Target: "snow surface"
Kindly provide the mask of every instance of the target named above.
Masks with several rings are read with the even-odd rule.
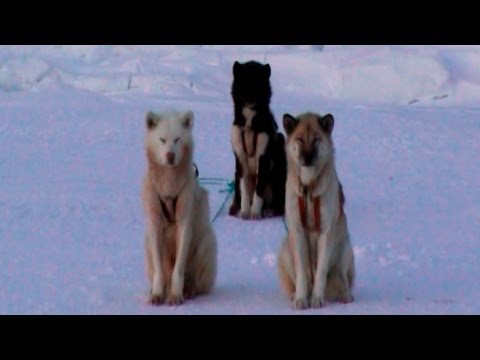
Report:
[[[84,46],[48,45],[44,46],[0,46],[0,314],[465,314],[480,313],[480,156],[480,46],[323,46],[319,45],[213,46]],[[213,225],[218,239],[218,276],[214,292],[176,308],[147,306],[148,283],[144,271],[144,221],[139,192],[145,169],[143,145],[145,111],[168,106],[192,109],[195,113],[195,159],[202,177],[233,178],[234,165],[229,136],[233,113],[230,91],[232,63],[252,59],[272,64],[272,108],[280,125],[283,112],[295,114],[308,110],[334,114],[337,168],[347,197],[346,211],[356,259],[357,275],[354,304],[329,304],[320,310],[294,311],[281,291],[276,272],[276,254],[286,231],[280,218],[249,222],[227,216],[230,201]],[[224,200],[223,186],[208,184],[212,218]]]

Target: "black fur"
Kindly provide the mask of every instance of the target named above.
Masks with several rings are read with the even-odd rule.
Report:
[[[233,125],[243,128],[247,122],[242,113],[244,106],[254,104],[255,115],[252,120],[251,129],[256,133],[266,133],[269,139],[265,154],[259,159],[258,170],[258,176],[256,184],[256,194],[264,199],[264,191],[268,184],[272,186],[273,198],[273,204],[264,203],[263,211],[272,210],[275,216],[284,215],[285,197],[286,169],[285,140],[284,135],[278,132],[278,126],[270,109],[270,101],[272,94],[270,82],[271,69],[269,64],[264,65],[254,61],[242,63],[235,62],[233,68],[233,80],[231,93],[234,104],[234,118]],[[229,211],[230,215],[236,215],[240,209],[241,200],[240,185],[240,179],[245,175],[241,165],[235,153],[235,190],[234,199]]]
[[[328,134],[331,134],[333,130],[334,123],[334,119],[333,115],[329,114],[326,115],[318,119],[319,124],[324,131]]]
[[[194,162],[193,165],[195,169],[195,175],[198,179],[199,173],[199,171],[197,166]]]

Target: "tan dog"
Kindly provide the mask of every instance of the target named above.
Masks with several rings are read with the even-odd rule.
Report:
[[[296,118],[286,113],[283,118],[283,125],[288,137],[286,147],[287,151],[288,171],[286,189],[286,219],[288,226],[288,235],[280,248],[278,267],[281,284],[292,300],[292,306],[297,309],[312,307],[316,308],[324,306],[325,301],[338,301],[347,303],[353,301],[351,291],[355,274],[354,257],[347,227],[347,220],[344,211],[344,194],[335,169],[334,156],[334,147],[331,134],[334,126],[334,119],[332,115],[321,116],[314,113],[305,113]]]
[[[216,261],[217,251],[216,238],[210,223],[208,192],[198,184],[192,160],[194,145],[192,135],[194,116],[192,112],[183,113],[171,112],[159,114],[149,112],[146,116],[147,129],[145,143],[148,166],[143,185],[142,197],[147,223],[147,229],[145,239],[147,272],[151,285],[150,304],[159,305],[165,301],[172,306],[183,303],[185,298],[192,298],[198,295],[208,293],[213,287],[216,275]]]

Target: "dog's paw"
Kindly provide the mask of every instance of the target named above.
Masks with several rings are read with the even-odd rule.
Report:
[[[325,302],[323,298],[321,297],[316,296],[312,296],[310,300],[310,304],[312,308],[317,308],[315,309],[322,308],[325,306]]]
[[[185,300],[189,300],[195,298],[197,294],[196,290],[194,289],[193,285],[187,284],[184,287],[183,295]]]
[[[154,306],[158,306],[163,304],[165,300],[165,298],[163,294],[156,294],[150,293],[148,301],[149,304]]]
[[[241,211],[240,216],[242,219],[246,220],[250,219],[250,213],[248,212],[242,212]]]
[[[342,294],[341,297],[340,295],[338,301],[342,303],[346,304],[350,303],[354,301],[354,298],[352,294],[350,293],[346,294]]]
[[[271,218],[275,217],[275,215],[274,211],[269,209],[270,210],[265,210],[263,214],[264,217],[267,218]]]
[[[309,308],[309,303],[307,299],[302,298],[298,299],[294,298],[292,301],[292,305],[293,309],[300,310],[301,310]]]
[[[171,294],[167,299],[166,301],[167,305],[172,306],[177,306],[183,304],[185,301],[184,296],[181,294],[177,295]]]
[[[273,210],[273,217],[280,217],[285,215],[285,211],[283,209],[281,210]]]
[[[250,219],[254,220],[258,220],[262,218],[261,213],[251,212],[250,215]]]
[[[232,204],[229,209],[229,215],[232,216],[237,216],[239,211],[239,207],[236,203],[232,203]]]

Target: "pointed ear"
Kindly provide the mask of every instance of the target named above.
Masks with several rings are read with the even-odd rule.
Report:
[[[264,69],[266,77],[269,79],[271,75],[271,68],[269,64],[265,64],[267,65],[264,65]]]
[[[233,66],[233,74],[235,77],[240,75],[239,74],[242,72],[242,65],[237,61],[236,60]]]
[[[151,130],[155,128],[159,122],[160,121],[160,117],[151,111],[149,111],[146,113],[145,120],[147,128],[147,129]]]
[[[184,128],[188,129],[192,129],[194,124],[194,115],[192,111],[188,109],[187,113],[186,111],[182,117],[182,124]]]
[[[285,131],[288,136],[292,133],[298,124],[299,120],[289,114],[284,114],[283,119],[283,126]]]
[[[333,115],[329,114],[326,115],[318,118],[318,121],[320,126],[325,132],[326,133],[330,135],[332,133],[334,125],[334,119]]]

